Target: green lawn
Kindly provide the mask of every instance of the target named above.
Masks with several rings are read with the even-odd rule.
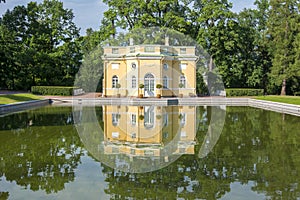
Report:
[[[44,98],[31,94],[25,93],[21,93],[19,94],[2,95],[0,95],[0,105],[4,104],[8,104],[12,103],[28,101],[33,100],[39,100]]]
[[[263,96],[255,97],[255,99],[262,100],[277,102],[284,103],[299,105],[300,105],[300,97],[298,96],[275,96],[271,95],[273,96]]]

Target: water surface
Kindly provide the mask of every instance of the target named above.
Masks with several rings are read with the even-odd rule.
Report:
[[[0,199],[156,199],[300,199],[300,193],[300,118],[293,116],[247,107],[234,107],[220,108],[225,114],[224,128],[220,134],[209,131],[209,127],[213,113],[212,107],[158,107],[151,108],[143,107],[96,107],[96,114],[99,125],[103,131],[97,131],[92,134],[94,138],[86,138],[78,132],[74,125],[74,119],[71,107],[53,107],[52,106],[0,117]],[[166,164],[160,169],[143,173],[129,172],[130,164],[135,162],[148,163],[139,168],[153,165],[158,161]],[[172,155],[160,157],[163,153],[162,148],[176,140],[176,145],[169,149]],[[97,150],[87,147],[87,140],[100,145]],[[149,136],[150,130],[156,134]]]

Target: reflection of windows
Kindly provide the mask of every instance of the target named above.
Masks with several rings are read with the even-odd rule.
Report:
[[[168,65],[169,64],[165,63],[164,62],[163,67],[166,71],[168,69]]]
[[[154,151],[150,150],[144,150],[144,154],[149,156],[154,155]]]
[[[163,54],[167,54],[168,52],[168,48],[167,47],[163,47],[162,49],[161,47],[161,53]]]
[[[181,113],[179,116],[180,121],[180,125],[183,126],[186,124],[186,114],[185,113]]]
[[[112,132],[112,138],[119,138],[119,132]]]
[[[165,76],[163,78],[163,88],[168,88],[168,78],[169,77]]]
[[[186,86],[186,79],[184,75],[181,75],[179,80],[179,84],[180,88],[185,88]]]
[[[119,123],[119,114],[115,113],[113,113],[112,116],[112,122],[113,126],[117,126]]]
[[[131,138],[134,139],[136,138],[136,133],[131,133]]]
[[[144,110],[144,124],[145,128],[146,128],[150,129],[154,127],[155,115],[154,111],[154,107],[152,106],[150,107],[146,106]]]
[[[132,88],[136,88],[137,86],[137,81],[135,76],[132,76],[132,81],[131,82]]]
[[[170,136],[169,135],[168,132],[164,132],[163,134],[163,138],[166,139]]]
[[[187,136],[186,132],[181,132],[181,137],[183,138],[187,137]]]
[[[136,125],[136,114],[132,114],[131,117],[131,123],[132,125]]]
[[[118,82],[118,78],[115,74],[112,78],[112,88],[117,88]]]
[[[130,152],[132,155],[135,155],[135,149],[131,149]]]
[[[166,112],[163,116],[163,125],[164,127],[168,126],[168,115]]]

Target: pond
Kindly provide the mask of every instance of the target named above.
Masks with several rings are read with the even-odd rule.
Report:
[[[94,109],[87,107],[80,108],[47,106],[37,109],[8,115],[0,117],[0,199],[156,199],[300,199],[300,117],[288,115],[249,107],[167,106],[99,106]]]

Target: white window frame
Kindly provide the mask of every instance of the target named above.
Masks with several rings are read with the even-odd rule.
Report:
[[[187,63],[181,63],[180,66],[181,71],[182,70],[186,70],[187,68]]]
[[[115,138],[119,138],[119,132],[112,132],[112,138],[117,139]]]
[[[112,113],[112,125],[114,126],[118,126],[119,122],[119,114],[117,113]]]
[[[113,75],[112,78],[112,88],[117,88],[118,82],[119,79],[117,75]]]
[[[163,79],[163,88],[169,88],[169,80],[167,76],[164,76]]]
[[[113,69],[119,69],[120,63],[113,63],[111,64],[112,68]]]
[[[183,75],[182,74],[179,78],[179,84],[182,84],[184,86],[181,88],[186,88],[186,77]]]
[[[136,76],[133,75],[131,79],[131,88],[137,88],[137,80]]]

